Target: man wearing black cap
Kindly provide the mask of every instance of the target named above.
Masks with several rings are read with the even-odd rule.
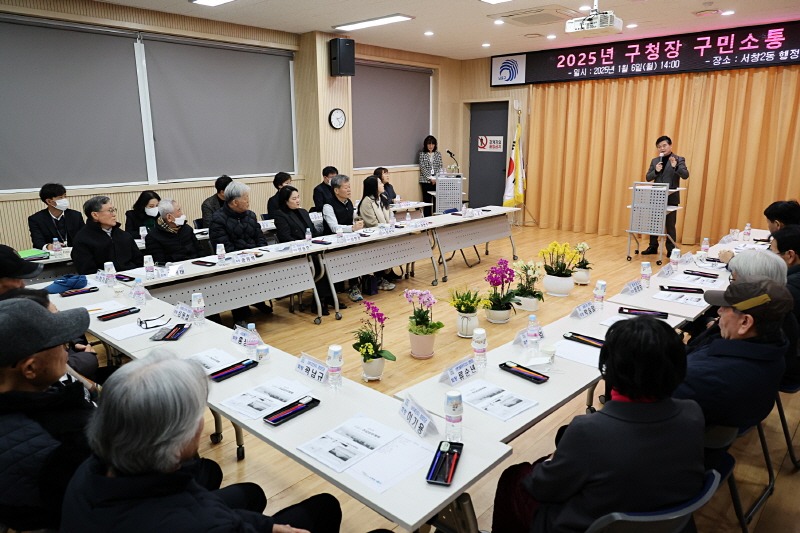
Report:
[[[687,372],[683,383],[675,390],[673,397],[695,400],[702,408],[707,425],[733,426],[743,429],[754,426],[763,420],[772,409],[785,366],[784,358],[788,342],[780,329],[784,316],[792,310],[793,299],[786,287],[772,280],[761,278],[740,278],[723,291],[705,291],[704,298],[708,304],[719,306],[719,325],[721,337],[701,346],[687,354]]]
[[[7,340],[0,353],[0,448],[0,523],[18,530],[59,528],[61,505],[66,487],[73,473],[90,452],[84,433],[84,428],[94,408],[83,385],[77,382],[60,383],[59,379],[66,373],[67,353],[64,343],[82,334],[89,326],[89,313],[82,308],[55,313],[30,300],[12,299],[0,302],[0,338]]]
[[[0,294],[16,288],[25,288],[25,279],[33,279],[40,275],[43,269],[43,265],[39,263],[30,262],[23,260],[14,249],[6,245],[0,245]]]

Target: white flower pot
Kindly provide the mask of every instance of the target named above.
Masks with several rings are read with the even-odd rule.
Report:
[[[512,309],[504,310],[499,310],[485,309],[486,317],[489,322],[495,324],[503,324],[509,322],[512,313]]]
[[[563,297],[569,296],[574,286],[574,283],[572,277],[560,277],[554,276],[547,274],[543,279],[543,288],[545,289],[546,293],[552,296]]]
[[[521,310],[528,311],[537,311],[539,307],[539,300],[533,297],[529,297],[517,296],[520,302],[514,304],[516,308]]]
[[[365,382],[381,380],[386,360],[382,357],[376,359],[372,359],[368,361],[362,361],[362,378]]]
[[[430,359],[434,354],[435,334],[427,335],[419,335],[409,332],[410,340],[411,356],[416,359]]]
[[[575,284],[580,285],[588,285],[590,282],[590,269],[580,269],[580,268],[573,271],[572,278]]]
[[[459,337],[466,338],[472,338],[474,329],[478,326],[477,312],[473,313],[460,313],[459,311],[457,321],[457,333]]]

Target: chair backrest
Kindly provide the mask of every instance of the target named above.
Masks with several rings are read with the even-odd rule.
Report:
[[[704,447],[708,449],[723,450],[729,448],[739,435],[740,432],[738,428],[729,426],[708,426],[705,431],[704,440]]]
[[[720,482],[720,474],[715,470],[708,470],[705,475],[704,485],[700,493],[694,498],[682,504],[669,509],[645,513],[610,513],[595,520],[586,533],[638,533],[644,531],[648,533],[679,533],[683,532],[692,519],[692,513],[703,506],[714,494]]]
[[[199,219],[194,219],[193,223],[196,230],[197,229],[204,229],[203,219],[201,218],[197,218]]]
[[[261,216],[261,220],[265,221],[270,220],[274,218],[272,215],[264,213],[264,214],[259,215]]]

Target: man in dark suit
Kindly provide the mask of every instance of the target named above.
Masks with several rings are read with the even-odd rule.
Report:
[[[75,239],[71,253],[71,257],[79,274],[92,274],[99,270],[103,269],[105,262],[112,261],[117,272],[143,266],[143,257],[132,236],[121,229],[116,216],[117,210],[108,196],[96,196],[91,198],[84,203],[84,212],[88,221],[84,228]]]
[[[274,176],[273,183],[277,193],[268,199],[267,208],[267,213],[270,218],[274,218],[276,213],[280,209],[278,195],[281,188],[292,184],[292,176],[285,172],[279,172]]]
[[[672,152],[672,140],[667,136],[660,136],[655,143],[660,155],[652,160],[645,179],[657,183],[667,183],[670,189],[677,188],[680,184],[680,179],[689,179],[689,173],[684,157],[678,156]],[[677,210],[667,212],[665,223],[666,231],[670,238],[666,238],[666,253],[668,257],[675,246]],[[643,251],[641,255],[649,255],[658,253],[658,236],[651,236],[648,248]],[[679,191],[668,196],[668,206],[678,206],[680,202]]]
[[[46,204],[46,208],[30,216],[28,222],[33,248],[50,250],[54,239],[58,239],[66,247],[84,226],[84,220],[79,212],[69,208],[66,190],[63,185],[55,183],[49,183],[42,186],[39,193],[40,199]]]
[[[324,205],[333,203],[334,197],[333,189],[330,184],[333,177],[339,174],[338,169],[332,166],[326,166],[322,171],[323,181],[314,188],[313,193],[313,197],[314,207],[316,211],[321,212]]]

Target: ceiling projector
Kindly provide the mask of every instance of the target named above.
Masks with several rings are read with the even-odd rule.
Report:
[[[622,33],[623,23],[622,19],[614,15],[613,11],[600,12],[598,8],[597,0],[595,0],[593,8],[588,16],[566,20],[565,33],[581,33],[583,37],[588,37]]]

